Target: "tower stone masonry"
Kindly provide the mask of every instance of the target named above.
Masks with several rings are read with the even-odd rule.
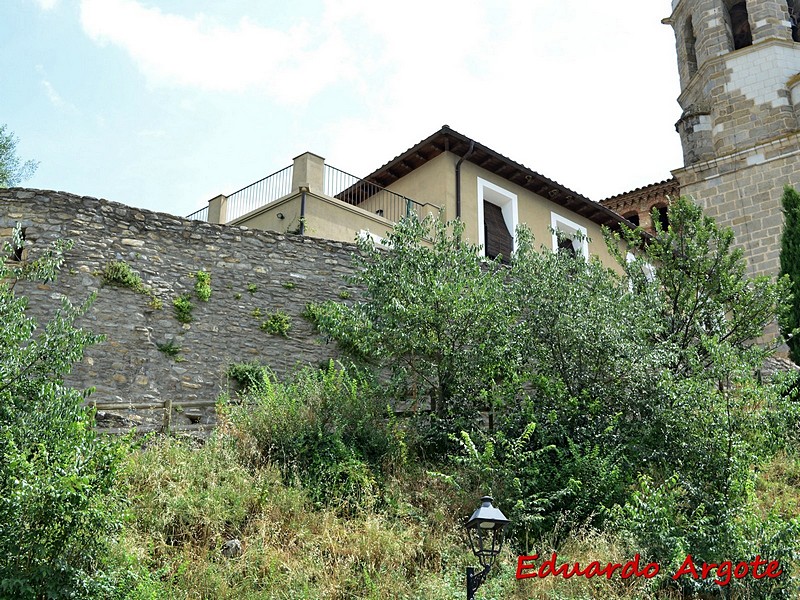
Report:
[[[682,113],[676,125],[683,146],[684,166],[672,171],[682,194],[692,196],[718,224],[733,228],[736,241],[744,250],[750,275],[777,274],[779,267],[780,237],[782,230],[781,198],[784,185],[798,186],[800,179],[800,45],[797,34],[795,0],[672,0],[672,15],[662,21],[674,27],[681,91],[678,99]]]

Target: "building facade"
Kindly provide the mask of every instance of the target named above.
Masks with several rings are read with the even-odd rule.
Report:
[[[480,246],[488,257],[508,260],[515,247],[516,226],[524,224],[531,230],[538,244],[553,251],[568,250],[587,257],[594,255],[609,266],[617,266],[606,247],[601,228],[605,226],[616,229],[625,221],[617,213],[510,159],[445,125],[439,130],[362,179],[344,173],[326,164],[322,157],[309,153],[297,157],[292,166],[229,196],[219,196],[211,200],[208,207],[194,216],[211,222],[242,225],[255,228],[351,242],[359,235],[370,235],[380,241],[400,218],[413,213],[421,217],[431,213],[445,219],[460,218],[465,224],[465,235]]]

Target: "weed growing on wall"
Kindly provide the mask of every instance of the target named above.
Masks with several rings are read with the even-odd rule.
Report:
[[[156,345],[159,351],[168,356],[173,358],[178,356],[182,350],[182,348],[176,344],[174,340],[169,340],[164,343],[157,343]]]
[[[265,321],[261,323],[260,328],[265,331],[273,335],[278,335],[286,338],[291,327],[291,318],[284,312],[279,310],[269,316]]]
[[[249,283],[247,286],[247,290],[250,294],[254,294],[256,293],[258,289],[257,285],[253,283]]]
[[[140,275],[125,261],[118,260],[107,263],[101,275],[104,284],[119,287],[126,288],[150,298],[149,307],[155,310],[160,310],[164,307],[161,299],[155,296],[152,290],[145,285],[142,280]]]
[[[178,297],[173,301],[173,305],[175,317],[179,322],[184,324],[191,323],[193,320],[192,312],[194,307],[187,293]]]
[[[209,300],[212,291],[211,286],[211,274],[202,270],[194,273],[195,281],[194,289],[198,298],[202,301],[206,302]]]
[[[106,284],[130,289],[138,293],[143,294],[148,293],[139,274],[125,261],[113,261],[107,263],[102,273],[102,281]]]

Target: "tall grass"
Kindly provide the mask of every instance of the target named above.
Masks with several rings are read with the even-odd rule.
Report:
[[[305,372],[286,385],[267,378],[244,398],[241,406],[229,405],[223,426],[202,446],[167,438],[153,440],[128,456],[123,475],[128,489],[130,519],[111,559],[124,567],[128,575],[116,596],[127,600],[242,599],[383,599],[453,600],[465,597],[464,569],[475,562],[462,536],[462,523],[477,501],[475,490],[461,490],[428,473],[443,465],[426,465],[408,455],[402,426],[391,419],[364,380],[332,367],[320,372]],[[517,552],[538,553],[542,558],[557,550],[559,562],[623,563],[633,557],[630,549],[612,535],[586,529],[541,540],[528,540],[527,548],[505,548],[488,581],[480,588],[477,598],[501,600],[575,600],[580,599],[637,600],[678,598],[642,578],[559,578],[516,580]],[[764,472],[760,490],[763,499],[797,511],[790,501],[800,470],[794,463],[774,466]],[[222,544],[233,537],[242,541],[242,555],[227,559],[221,552]]]

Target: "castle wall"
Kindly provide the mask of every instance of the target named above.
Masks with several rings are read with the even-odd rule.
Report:
[[[91,398],[105,427],[185,430],[202,429],[214,421],[214,402],[229,386],[224,372],[231,363],[255,360],[271,366],[280,377],[302,364],[322,364],[336,355],[333,343],[327,345],[300,315],[307,303],[340,298],[340,292],[356,293],[341,278],[350,271],[354,245],[237,227],[216,225],[125,206],[117,203],[58,192],[12,189],[0,191],[0,231],[21,222],[33,256],[59,237],[75,241],[57,281],[48,285],[20,283],[16,289],[30,298],[30,313],[43,321],[59,306],[61,293],[79,304],[95,291],[98,297],[80,324],[107,337],[105,341],[88,349],[82,362],[76,365],[67,383],[80,388],[95,386]],[[101,274],[107,262],[124,259],[163,302],[161,311],[150,307],[148,297],[127,289],[103,285]],[[273,336],[258,327],[276,309],[287,313],[292,321],[287,337]],[[187,292],[192,296],[194,322],[181,325],[173,315],[172,300]],[[199,300],[194,293],[194,272],[204,270],[211,274],[212,295],[207,303]],[[174,358],[166,355],[156,345],[171,342],[183,350]]]

